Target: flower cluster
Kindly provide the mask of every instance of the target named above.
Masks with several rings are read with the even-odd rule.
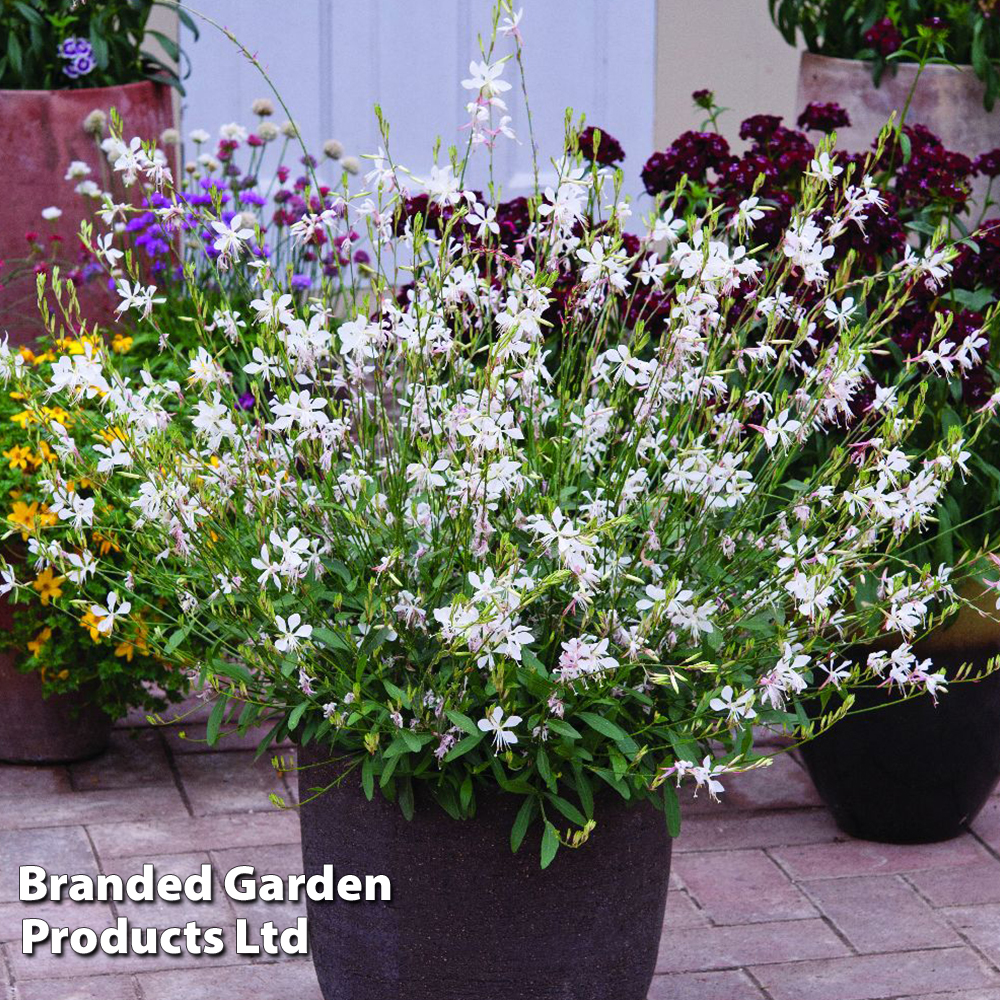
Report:
[[[76,37],[68,37],[61,42],[58,49],[58,55],[65,62],[62,71],[70,80],[75,80],[92,72],[96,65],[91,44],[87,39]]]
[[[755,751],[753,727],[764,724],[806,737],[848,708],[855,685],[939,693],[947,679],[903,644],[891,661],[855,662],[848,649],[887,632],[908,645],[957,603],[951,567],[913,565],[902,544],[930,521],[953,478],[965,474],[981,415],[954,424],[939,441],[918,442],[920,394],[905,386],[874,395],[865,422],[843,427],[916,283],[944,267],[950,248],[870,274],[831,261],[834,243],[858,209],[857,198],[829,202],[830,151],[819,150],[772,251],[743,237],[763,213],[747,199],[728,228],[660,202],[642,239],[623,230],[632,208],[616,195],[616,171],[587,156],[604,141],[570,136],[552,184],[512,203],[467,188],[458,156],[419,180],[379,151],[361,194],[303,218],[291,235],[304,248],[320,223],[336,237],[363,232],[373,255],[366,281],[345,287],[336,308],[325,294],[296,299],[266,262],[246,251],[250,235],[219,217],[218,275],[242,273],[256,291],[243,326],[199,322],[197,347],[177,344],[172,320],[133,269],[120,284],[121,312],[173,362],[129,373],[113,351],[100,347],[43,371],[6,354],[0,365],[15,390],[72,414],[72,432],[50,430],[51,443],[127,523],[128,580],[98,571],[115,632],[165,595],[176,627],[151,637],[162,651],[197,663],[218,696],[213,724],[268,725],[264,745],[288,735],[336,753],[370,798],[378,788],[412,815],[418,784],[454,817],[468,816],[484,782],[524,799],[511,839],[516,850],[532,822],[543,829],[543,864],[560,844],[585,840],[608,794],[657,803],[677,832],[676,784],[723,795],[725,774],[768,762]],[[471,70],[480,135],[509,87],[497,48],[503,36],[521,43],[510,5],[510,31],[496,32]],[[715,142],[692,138],[685,154],[731,170],[734,158]],[[165,212],[185,210],[185,193],[164,182]],[[933,337],[920,364],[955,358]],[[64,485],[52,478],[46,504],[67,506]],[[465,157],[493,154],[487,140],[469,142]],[[75,445],[108,434],[106,453]],[[885,292],[854,322],[850,300],[872,301]]]
[[[161,620],[158,607],[151,607],[124,622],[132,606],[107,587],[103,580],[127,578],[127,561],[122,550],[123,519],[109,507],[92,480],[65,476],[66,460],[80,448],[95,458],[95,469],[107,470],[125,463],[121,439],[108,431],[87,441],[71,437],[85,405],[99,406],[96,388],[70,408],[53,404],[45,394],[39,395],[17,373],[31,371],[40,378],[58,380],[64,370],[89,371],[100,341],[80,327],[74,331],[58,327],[50,316],[51,332],[34,350],[27,348],[5,354],[5,382],[15,379],[0,398],[0,488],[5,501],[5,568],[0,585],[0,596],[17,604],[13,630],[1,637],[5,647],[22,652],[19,668],[40,673],[45,692],[87,691],[88,696],[115,718],[135,705],[157,710],[187,689],[187,675],[153,653],[148,639]],[[109,346],[122,361],[123,370],[140,368],[139,360],[126,358],[133,339],[119,332]],[[79,316],[71,306],[66,319]]]

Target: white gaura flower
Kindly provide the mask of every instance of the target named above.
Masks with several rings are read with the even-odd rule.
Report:
[[[517,735],[510,731],[522,722],[521,717],[513,715],[503,720],[504,713],[502,708],[497,705],[489,715],[478,722],[478,728],[485,733],[493,732],[494,749],[499,752],[519,742]]]
[[[812,160],[807,175],[820,179],[828,185],[832,185],[837,176],[843,173],[843,168],[834,164],[829,153],[824,151]]]
[[[99,632],[106,635],[112,633],[117,619],[126,617],[132,608],[129,601],[120,601],[119,596],[115,590],[108,593],[106,607],[95,604],[90,607],[91,613],[100,620],[96,627]]]
[[[41,217],[47,221],[54,221],[60,218],[63,214],[61,209],[55,206],[50,206],[43,209],[41,212]]]
[[[511,84],[500,78],[504,70],[505,59],[491,64],[484,61],[479,62],[471,61],[469,67],[470,77],[461,81],[462,87],[468,90],[479,91],[483,97],[492,98],[511,89]]]
[[[154,298],[157,287],[156,285],[143,286],[138,280],[132,287],[127,280],[121,279],[117,285],[117,291],[122,300],[117,307],[115,311],[119,316],[130,309],[139,312],[142,319],[147,319],[151,315],[154,303],[165,301],[161,298]]]
[[[735,698],[733,686],[725,685],[718,696],[710,701],[710,707],[714,711],[727,713],[727,722],[734,723],[744,719],[752,719],[756,717],[756,713],[752,706],[754,698],[753,691],[747,691]]]
[[[467,220],[470,224],[477,227],[477,239],[485,240],[487,231],[491,232],[495,235],[499,235],[500,231],[499,225],[496,221],[496,212],[492,206],[485,208],[481,205],[475,203],[470,210]]]
[[[254,236],[254,230],[246,227],[237,229],[222,221],[216,220],[212,222],[212,227],[219,236],[212,246],[224,257],[238,257],[243,249],[243,243]]]
[[[0,596],[4,596],[9,593],[19,585],[12,567],[4,566],[0,571]]]
[[[839,331],[843,331],[847,326],[850,319],[856,309],[854,297],[846,296],[839,305],[832,300],[827,301],[824,312],[825,317],[831,322],[834,323]]]
[[[279,615],[275,615],[275,621],[281,634],[274,641],[275,648],[283,652],[292,652],[297,649],[301,641],[309,639],[313,630],[311,625],[302,622],[301,616],[297,613],[292,613],[287,620]]]

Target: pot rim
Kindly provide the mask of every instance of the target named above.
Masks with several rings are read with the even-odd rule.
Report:
[[[5,98],[14,95],[22,95],[34,97],[60,95],[80,96],[82,98],[92,95],[151,87],[157,90],[165,88],[169,90],[169,84],[163,81],[147,79],[121,84],[114,84],[102,87],[84,88],[28,89],[16,89],[0,88],[0,96]]]
[[[800,62],[804,64],[808,61],[822,62],[862,68],[870,77],[870,68],[868,63],[864,60],[852,58],[832,56],[806,50],[802,50]],[[941,75],[969,75],[974,77],[974,68],[969,64],[946,64],[929,63],[924,68],[924,73],[932,72]],[[914,69],[919,65],[915,62],[898,61],[892,64],[896,69]]]

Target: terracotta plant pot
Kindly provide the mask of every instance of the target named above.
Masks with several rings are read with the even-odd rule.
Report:
[[[0,258],[6,262],[0,274],[0,316],[13,344],[29,343],[41,330],[36,304],[35,277],[30,273],[11,281],[9,277],[29,253],[25,232],[36,231],[46,244],[53,229],[62,237],[60,253],[64,270],[77,263],[79,244],[77,238],[80,222],[89,216],[86,199],[75,192],[75,183],[64,179],[71,160],[85,161],[93,171],[91,178],[102,185],[101,162],[104,154],[97,151],[94,138],[83,131],[83,121],[91,111],[117,109],[123,120],[126,138],[135,135],[157,140],[163,130],[173,125],[172,91],[165,85],[145,81],[115,87],[52,91],[0,90],[0,203],[3,207],[3,224],[0,228]],[[99,308],[101,320],[109,318],[113,304],[102,278],[82,290],[86,316]],[[41,219],[43,208],[58,206],[64,213],[54,224]]]
[[[852,124],[850,128],[837,129],[838,147],[852,151],[866,151],[893,112],[901,114],[917,74],[916,64],[898,63],[895,73],[887,70],[878,88],[874,86],[869,65],[861,61],[828,57],[806,52],[801,57],[796,111],[801,111],[809,102],[838,102],[848,111]],[[921,75],[905,121],[909,124],[923,124],[937,134],[947,148],[974,157],[1000,146],[1000,104],[988,113],[983,106],[984,85],[969,67],[929,65]],[[980,207],[986,190],[986,179],[980,178],[974,182],[974,192]]]
[[[0,763],[55,763],[86,759],[104,751],[109,743],[113,720],[94,704],[94,688],[86,686],[71,694],[43,698],[41,677],[37,672],[23,673],[16,668],[18,652],[9,650],[0,653]],[[0,601],[0,631],[11,631],[16,609],[3,597]]]
[[[878,708],[841,720],[823,735],[801,746],[801,754],[819,793],[840,829],[854,837],[887,843],[927,843],[949,839],[962,833],[984,806],[1000,780],[1000,671],[980,681],[956,684],[935,703],[928,695],[886,706],[889,696],[882,690],[859,691],[855,708]],[[944,669],[950,677],[964,663],[973,663],[976,673],[1000,652],[1000,635],[995,624],[964,608],[954,626],[934,634],[914,649],[920,656],[932,656],[935,669]]]
[[[576,850],[562,848],[548,870],[540,870],[536,836],[527,838],[516,856],[510,852],[509,833],[521,800],[498,793],[477,796],[477,817],[460,823],[418,793],[416,816],[410,822],[378,793],[368,803],[353,774],[341,787],[332,789],[300,809],[305,874],[321,873],[323,864],[333,864],[336,876],[386,874],[392,885],[392,902],[308,903],[310,950],[325,1000],[462,1000],[501,997],[524,1000],[645,1000],[653,976],[666,899],[671,846],[662,814],[646,804],[632,809],[610,792],[599,800],[598,824],[587,844]],[[332,782],[336,772],[326,764],[299,773],[303,790]],[[310,747],[299,750],[300,765],[312,765],[329,757]]]

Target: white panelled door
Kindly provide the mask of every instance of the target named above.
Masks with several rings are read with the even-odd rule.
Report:
[[[390,148],[394,160],[421,176],[431,164],[434,138],[440,135],[443,149],[463,145],[468,93],[460,87],[471,59],[480,59],[477,35],[490,33],[491,0],[200,0],[192,5],[230,29],[263,64],[292,113],[311,151],[318,153],[324,140],[338,138],[352,155],[375,151],[380,143],[373,107],[378,102],[390,124]],[[653,147],[656,3],[652,0],[521,0],[527,84],[543,176],[550,158],[561,152],[566,106],[616,137],[625,149],[626,192],[640,193],[639,170]],[[250,101],[270,94],[258,71],[221,32],[205,24],[199,42],[186,39],[192,67],[183,108],[184,131],[203,127],[214,134],[222,123],[251,121]],[[506,96],[518,141],[497,140],[493,176],[505,199],[525,192],[532,185],[532,161],[526,116],[513,63],[504,74],[515,86]],[[487,180],[485,151],[478,150],[467,182],[482,189]],[[512,52],[512,42],[500,39],[498,53]]]

